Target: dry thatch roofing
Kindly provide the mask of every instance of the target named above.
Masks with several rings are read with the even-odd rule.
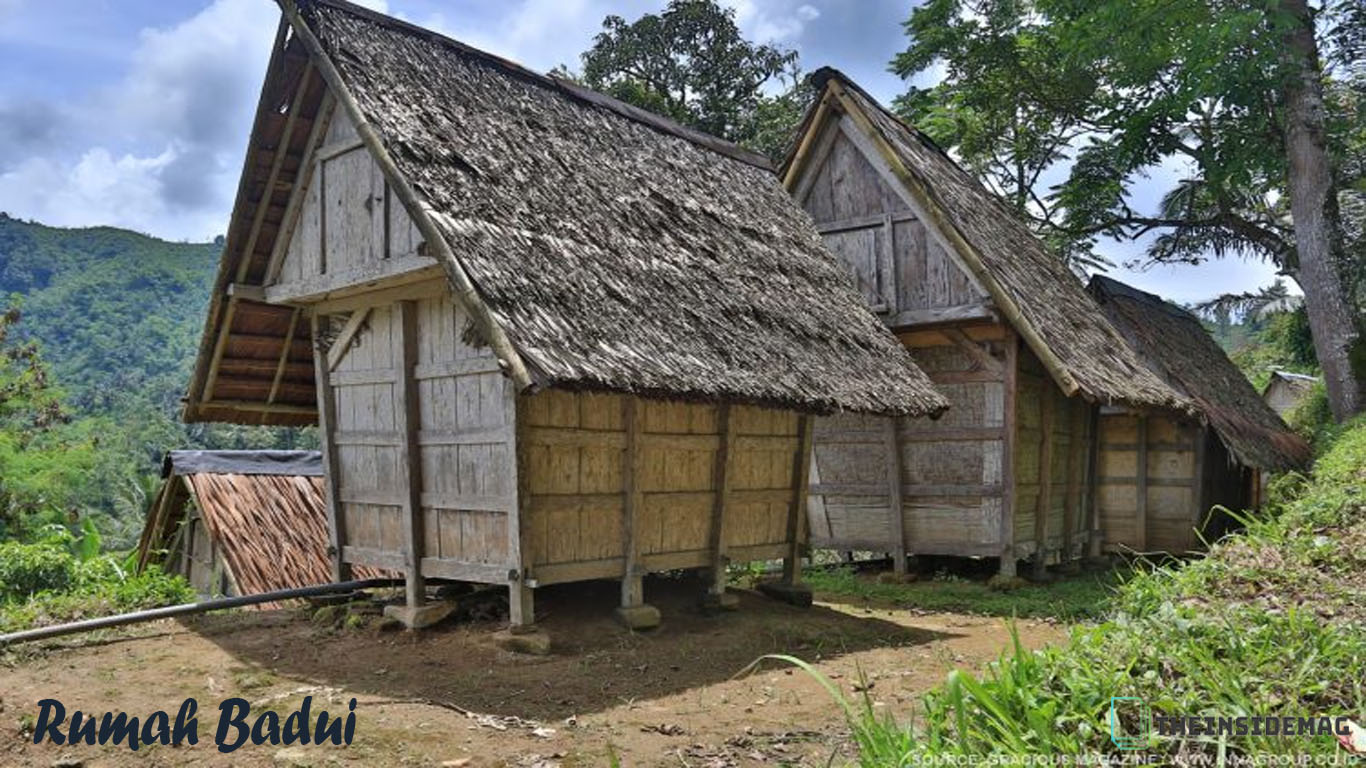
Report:
[[[844,410],[911,415],[936,414],[948,406],[900,345],[864,306],[848,275],[825,250],[807,215],[791,200],[761,157],[564,82],[552,80],[434,33],[336,0],[313,0],[300,11],[389,154],[540,386],[628,392],[650,396],[747,402],[821,413]]]
[[[1302,468],[1311,458],[1307,443],[1285,425],[1192,314],[1155,296],[1114,280],[1098,276],[1093,278],[1088,288],[1116,326],[1152,370],[1192,399],[1231,454],[1243,465],[1269,470]]]
[[[324,504],[320,454],[313,452],[193,451],[168,453],[164,468],[166,479],[153,512],[148,518],[139,546],[140,566],[156,559],[157,551],[166,548],[184,516],[189,500],[195,501],[212,540],[225,561],[239,595],[332,582],[331,562],[327,554],[328,530]],[[392,574],[364,566],[354,566],[355,578],[375,578]]]
[[[918,130],[898,119],[843,74],[825,67],[812,76],[833,120],[846,113],[867,133],[907,189],[959,252],[961,259],[1038,356],[1047,364],[1061,388],[1069,394],[1078,393],[1094,401],[1124,404],[1132,407],[1189,410],[1191,404],[1149,371],[1126,346],[1084,290],[1081,283],[1008,206]],[[820,111],[819,102],[807,115],[803,135],[824,128],[814,124]],[[795,152],[787,161],[788,171],[797,159]],[[1011,318],[1010,306],[1018,307],[1018,316]]]

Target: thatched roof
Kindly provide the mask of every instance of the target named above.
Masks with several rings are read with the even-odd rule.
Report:
[[[542,76],[429,31],[337,0],[314,0],[301,7],[302,16],[398,168],[483,300],[539,386],[615,391],[683,399],[730,400],[822,413],[844,410],[910,415],[936,414],[948,406],[896,340],[863,305],[848,275],[825,249],[808,216],[788,197],[764,158],[586,90]],[[188,418],[211,416],[194,402],[192,390]]]
[[[1124,344],[1085,291],[1082,284],[1009,207],[921,132],[897,118],[843,74],[831,68],[822,68],[812,78],[824,95],[806,116],[803,136],[825,129],[816,123],[822,100],[830,120],[848,114],[881,152],[908,192],[953,245],[963,263],[991,296],[994,303],[1049,369],[1062,391],[1104,403],[1118,403],[1138,408],[1189,409],[1191,404],[1149,371]],[[795,149],[787,162],[786,176],[798,160]]]
[[[140,566],[158,559],[158,551],[168,548],[192,498],[241,595],[332,582],[331,563],[326,551],[328,536],[319,453],[298,451],[177,451],[168,453],[164,466],[165,482],[145,526],[139,546]],[[384,577],[387,571],[355,565],[356,578]]]
[[[1108,316],[1150,368],[1196,403],[1202,416],[1232,454],[1243,465],[1269,470],[1302,468],[1310,459],[1310,447],[1282,421],[1192,314],[1153,295],[1112,279],[1098,276],[1092,279],[1088,289],[1097,299]]]

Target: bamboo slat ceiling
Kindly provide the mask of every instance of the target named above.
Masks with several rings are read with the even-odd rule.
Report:
[[[767,162],[751,153],[566,83],[547,78],[420,28],[335,0],[313,0],[299,9],[350,92],[501,325],[540,386],[627,392],[658,397],[746,402],[819,413],[847,410],[908,415],[938,414],[948,405],[895,339],[866,309],[847,274],[825,250],[810,220],[781,187]],[[186,418],[283,423],[312,420],[312,413],[248,415],[213,405],[229,359],[241,366],[235,339],[266,323],[252,306],[247,320],[232,312],[223,364],[212,370],[212,354],[223,324],[221,289],[206,331]],[[271,248],[263,231],[259,244],[244,254],[249,235],[230,240],[223,269],[250,283],[261,278]],[[285,205],[284,180],[260,192],[253,180],[239,202],[234,227],[265,200],[272,221]],[[231,376],[233,399],[258,402],[270,388],[263,365],[257,377]],[[275,402],[312,406],[303,370]],[[253,139],[253,154],[271,144],[268,132]],[[309,353],[306,342],[287,359],[301,363]],[[288,309],[270,316],[275,328],[289,321]],[[304,77],[303,115],[313,98]],[[248,172],[258,174],[263,161],[248,161]],[[295,153],[303,149],[291,140],[280,143]],[[284,81],[276,64],[269,81]]]
[[[890,113],[846,76],[831,68],[821,68],[812,77],[817,88],[828,93],[837,118],[841,109],[857,110],[871,124],[874,142],[881,142],[907,174],[909,192],[945,226],[950,227],[981,264],[981,274],[973,273],[999,305],[1007,302],[1018,307],[1024,323],[1035,331],[1041,344],[1032,350],[1042,358],[1053,357],[1075,383],[1077,391],[1089,400],[1145,408],[1191,410],[1191,403],[1147,369],[1126,345],[1086,293],[1083,285],[1020,219],[1018,215],[922,133]],[[814,106],[805,119],[803,132],[822,129],[811,124],[819,110]]]
[[[1094,276],[1088,288],[1123,335],[1152,370],[1190,398],[1230,452],[1245,466],[1274,471],[1302,468],[1310,459],[1310,447],[1282,421],[1194,316],[1158,297],[1109,278]]]

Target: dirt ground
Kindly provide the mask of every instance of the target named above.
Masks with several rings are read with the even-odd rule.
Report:
[[[697,587],[684,581],[651,584],[646,594],[663,612],[664,624],[650,633],[628,633],[610,618],[618,587],[613,583],[574,584],[537,590],[538,615],[555,643],[551,656],[511,655],[492,644],[493,622],[450,624],[418,633],[318,627],[302,609],[211,615],[182,623],[165,621],[115,635],[78,637],[40,648],[22,648],[0,656],[0,765],[312,765],[515,766],[542,768],[600,765],[662,766],[840,765],[852,756],[837,710],[822,687],[804,673],[771,661],[749,674],[739,674],[765,653],[789,653],[813,662],[850,696],[863,678],[878,709],[908,718],[919,695],[956,667],[979,668],[1002,652],[1010,638],[1003,619],[825,602],[803,610],[741,590],[739,611],[709,618],[694,607]],[[70,710],[124,712],[142,717],[157,709],[175,713],[185,696],[199,702],[199,743],[192,747],[143,746],[136,754],[125,747],[31,744],[38,699],[57,698]],[[314,708],[344,713],[351,697],[358,699],[354,740],[350,747],[245,745],[229,755],[217,753],[213,740],[220,700],[236,696],[252,702],[253,715],[269,708],[284,717],[312,694]],[[1045,621],[1020,621],[1017,628],[1025,645],[1036,646],[1060,639],[1065,629]]]

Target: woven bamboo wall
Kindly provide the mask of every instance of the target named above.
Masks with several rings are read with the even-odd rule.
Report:
[[[539,583],[620,576],[623,570],[623,512],[626,498],[627,396],[550,390],[520,399],[523,423],[520,441],[528,495],[523,506],[523,553]],[[641,566],[648,570],[700,567],[711,563],[710,538],[717,504],[718,452],[723,440],[718,405],[636,399],[641,471],[636,483],[642,500],[635,528]],[[785,550],[789,514],[795,498],[794,462],[799,446],[797,413],[746,406],[731,407],[734,450],[724,522],[724,542],[730,558],[737,562],[781,557]]]

